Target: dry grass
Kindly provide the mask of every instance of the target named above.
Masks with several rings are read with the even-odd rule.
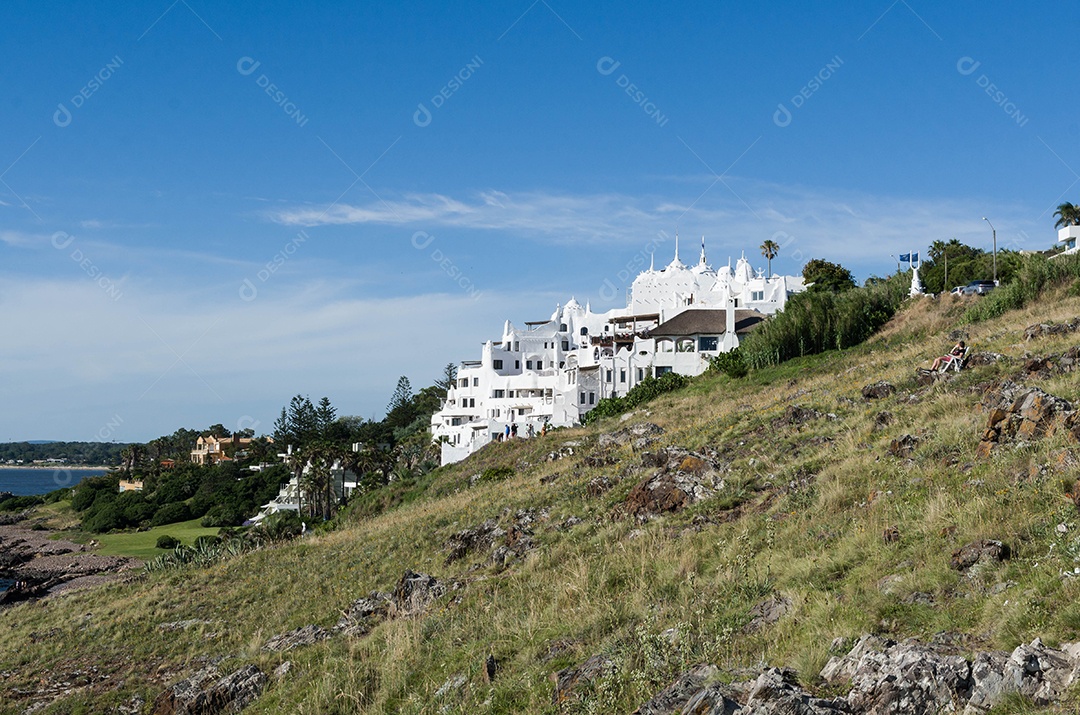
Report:
[[[872,631],[899,637],[928,637],[941,630],[969,631],[988,647],[1009,647],[1038,635],[1050,641],[1080,638],[1079,583],[1059,575],[1080,563],[1080,515],[1062,491],[1060,475],[1036,470],[1067,444],[1061,435],[978,462],[973,453],[985,418],[978,410],[978,384],[1008,374],[1010,367],[983,367],[931,388],[916,388],[912,370],[952,344],[948,332],[961,327],[974,347],[1012,356],[1063,351],[1080,335],[1022,343],[1022,327],[1038,321],[1069,319],[1080,311],[1080,300],[1061,298],[975,326],[957,326],[966,302],[950,298],[914,303],[867,345],[758,371],[743,381],[708,375],[680,393],[659,399],[633,419],[655,421],[667,430],[660,444],[715,450],[732,464],[726,495],[638,527],[615,512],[641,472],[631,447],[616,450],[617,465],[592,469],[580,461],[598,432],[619,428],[616,421],[489,449],[417,486],[409,503],[298,543],[254,553],[206,570],[166,574],[0,612],[0,689],[0,712],[19,712],[40,697],[20,695],[73,665],[95,664],[111,677],[106,683],[58,700],[42,712],[69,712],[82,702],[93,712],[136,693],[149,698],[205,658],[226,657],[223,667],[254,661],[269,671],[288,658],[294,669],[253,706],[251,712],[341,713],[520,712],[552,713],[550,673],[601,652],[610,655],[618,669],[585,693],[573,712],[629,712],[688,665],[707,660],[731,670],[764,662],[795,667],[812,686],[834,640]],[[336,638],[283,656],[260,651],[265,638],[312,622],[330,628],[349,603],[375,589],[390,590],[406,567],[465,584],[423,618],[385,623],[359,641]],[[504,570],[484,564],[480,554],[446,565],[442,545],[454,532],[522,508],[547,509],[551,517],[535,527],[537,550]],[[964,576],[947,567],[951,551],[975,538],[1001,538],[1016,550],[1014,560]],[[744,632],[752,607],[773,593],[792,601],[792,614],[755,633]],[[793,403],[836,415],[795,426],[772,424]],[[867,404],[859,388],[881,378],[899,386],[894,397]],[[469,487],[469,476],[503,464],[516,472],[505,482]],[[906,434],[920,437],[910,460],[887,455],[889,442]],[[1074,375],[1047,380],[1043,388],[1071,399],[1079,397]],[[587,497],[585,484],[603,473],[619,483],[600,498]],[[584,443],[574,457],[550,463],[544,458],[570,439]],[[158,624],[188,618],[209,624],[165,635]],[[495,683],[484,682],[481,665],[490,653],[501,665]],[[467,682],[436,700],[433,693],[458,674]],[[725,510],[737,491],[746,502],[733,521]],[[573,514],[584,521],[568,530],[553,528]],[[875,416],[886,409],[894,419],[875,430]],[[882,534],[894,528],[900,539],[887,543]],[[907,598],[929,593],[932,606]]]

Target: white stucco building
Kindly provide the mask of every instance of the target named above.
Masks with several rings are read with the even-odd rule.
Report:
[[[575,425],[602,398],[622,395],[647,377],[672,371],[691,376],[701,374],[708,366],[708,358],[738,346],[738,336],[769,315],[783,309],[788,297],[805,289],[801,277],[756,274],[744,256],[732,268],[730,262],[716,271],[707,263],[704,238],[698,263],[688,266],[681,261],[677,236],[673,261],[659,270],[653,265],[634,279],[625,307],[594,314],[589,305],[583,307],[574,299],[557,307],[549,318],[526,322],[521,329],[506,320],[500,339],[484,342],[479,359],[460,363],[455,386],[450,389],[441,410],[432,416],[432,438],[442,443],[442,464],[457,462],[512,428],[520,438],[539,432],[546,422],[550,427]]]

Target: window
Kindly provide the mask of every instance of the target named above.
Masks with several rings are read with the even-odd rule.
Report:
[[[764,291],[751,291],[751,301],[764,301]]]
[[[562,349],[563,351],[567,351],[570,349],[570,345],[568,340],[563,340],[562,343]]]
[[[515,360],[515,369],[520,369],[520,360]]]
[[[589,404],[594,406],[595,402],[595,393],[590,391],[589,396]]]
[[[501,389],[497,389],[493,391],[493,397],[497,399],[501,398],[505,398],[505,390]]]
[[[588,334],[588,328],[583,326],[580,330],[580,335],[583,336],[587,336]]]
[[[620,369],[620,383],[626,383],[626,370],[624,369]]]
[[[531,360],[527,360],[526,363],[526,369],[531,370],[533,369],[533,361]]]
[[[499,359],[497,359],[493,361],[493,365],[494,369],[498,370],[502,370],[503,368],[503,360]]]
[[[637,379],[640,383],[644,378],[644,369],[642,368],[637,368]]]
[[[655,373],[656,377],[660,377],[662,375],[673,372],[673,368],[669,366],[659,366],[655,368]]]
[[[511,390],[507,392],[507,394],[509,398],[514,398],[515,396],[515,391]]]
[[[581,391],[580,396],[580,403],[584,405],[586,402],[586,393]]]
[[[613,371],[609,369],[609,370],[606,371],[606,382],[611,383],[613,378]]]
[[[717,351],[719,344],[718,337],[712,336],[703,336],[699,338],[699,344],[698,348],[700,352],[711,351]]]
[[[568,328],[567,324],[563,323],[562,323],[559,328],[560,332],[565,332],[569,329]]]
[[[520,416],[524,416],[526,412],[526,409],[524,408],[519,408],[518,411],[518,415]]]
[[[478,377],[474,377],[473,380],[473,387],[478,387],[479,385],[479,379]]]

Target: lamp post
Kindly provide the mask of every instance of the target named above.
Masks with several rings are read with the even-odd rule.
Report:
[[[992,228],[993,244],[993,279],[996,286],[997,284],[997,275],[996,252],[996,230],[987,217],[983,217],[983,220],[987,222]]]

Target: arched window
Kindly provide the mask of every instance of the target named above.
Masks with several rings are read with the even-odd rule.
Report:
[[[583,326],[580,330],[580,335],[583,336],[587,336],[588,334],[588,328]]]

